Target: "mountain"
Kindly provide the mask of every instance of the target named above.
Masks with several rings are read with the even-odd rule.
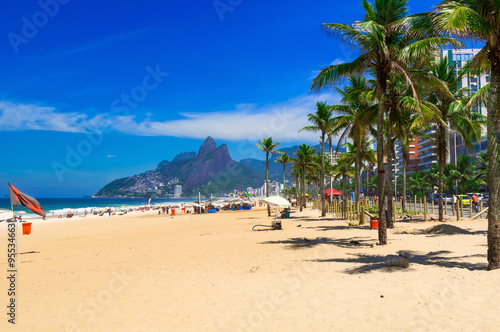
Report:
[[[283,165],[275,162],[275,161],[279,154],[273,154],[270,156],[269,177],[271,181],[283,182]],[[260,160],[252,158],[246,158],[248,159],[243,159],[239,162],[259,173],[265,174],[265,160]],[[295,157],[294,153],[298,150],[298,145],[287,148],[278,148],[278,150],[284,153],[287,153],[291,158]],[[286,170],[286,179],[290,179],[288,175],[290,171],[291,164],[288,164]],[[311,146],[319,152],[321,151],[321,145]],[[327,149],[326,145],[324,149]]]
[[[264,175],[240,163],[233,161],[225,144],[218,146],[212,137],[208,137],[204,142],[197,153],[193,152],[181,153],[171,161],[165,160],[159,163],[157,168],[144,173],[116,180],[103,187],[95,196],[100,197],[165,197],[172,194],[174,186],[183,185],[183,196],[196,196],[198,193],[220,195],[225,192],[235,189],[245,191],[247,187],[260,187],[266,179]]]
[[[182,152],[182,153],[176,156],[172,161],[173,162],[187,160],[195,157],[196,156],[196,152]],[[171,163],[170,161],[166,160],[164,160],[158,164],[157,169],[159,169]]]

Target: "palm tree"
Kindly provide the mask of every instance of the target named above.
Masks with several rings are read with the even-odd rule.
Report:
[[[474,164],[475,168],[475,170],[480,174],[480,178],[487,186],[488,178],[488,169],[489,165],[488,161],[489,157],[488,156],[488,152],[481,152],[477,155],[477,159]],[[500,146],[499,148],[499,160],[500,158]]]
[[[488,183],[490,190],[490,198],[488,216],[488,234],[487,238],[488,246],[488,270],[500,269],[500,180],[500,170],[498,156],[498,145],[497,136],[499,125],[500,72],[500,45],[498,41],[500,34],[500,2],[488,0],[455,0],[453,1],[443,1],[437,8],[436,27],[444,31],[450,32],[459,37],[466,38],[476,41],[483,41],[485,45],[474,58],[470,65],[471,69],[479,71],[491,67],[490,91],[487,106],[487,134],[489,165]]]
[[[355,147],[350,148],[356,153],[354,183],[355,181],[355,201],[356,209],[359,209],[359,195],[361,186],[360,175],[362,160],[362,154],[366,152],[367,147],[365,144],[368,138],[368,134],[372,129],[371,124],[364,119],[360,119],[360,115],[367,111],[371,103],[367,101],[367,95],[372,95],[373,89],[373,81],[367,80],[363,77],[351,76],[348,84],[343,89],[335,88],[337,92],[341,95],[343,104],[337,105],[332,105],[332,109],[336,111],[338,115],[333,118],[333,126],[331,131],[331,135],[341,134],[339,141],[346,137],[350,137],[355,142]],[[337,145],[337,152],[340,145]]]
[[[431,187],[432,193],[434,193],[435,186],[436,187],[438,187],[439,183],[439,179],[438,168],[436,164],[432,164],[429,170],[425,171],[424,172],[424,181],[425,181],[429,183]]]
[[[324,217],[326,216],[325,203],[325,191],[324,187],[325,177],[325,158],[324,151],[325,141],[328,133],[331,129],[333,124],[332,119],[332,110],[330,106],[325,102],[317,102],[316,105],[317,109],[316,113],[312,113],[308,114],[308,120],[314,125],[307,126],[298,131],[304,130],[309,131],[319,131],[321,140],[321,163],[320,186],[322,206],[322,211],[321,216]]]
[[[285,197],[286,195],[286,187],[285,183],[286,167],[287,164],[291,164],[292,163],[291,159],[288,155],[287,153],[282,153],[276,158],[275,162],[279,163],[279,164],[283,165],[283,193]]]
[[[369,179],[368,184],[368,188],[369,192],[376,191],[378,187],[378,175],[375,175],[375,176]]]
[[[399,140],[401,146],[402,154],[402,191],[404,199],[402,201],[402,210],[405,211],[406,207],[407,178],[406,173],[409,168],[410,158],[410,154],[409,147],[411,142],[418,145],[418,136],[423,133],[421,125],[422,120],[420,114],[414,114],[412,110],[401,108],[399,115],[393,120],[395,137]]]
[[[456,176],[455,177],[458,183],[458,189],[461,194],[467,192],[468,187],[472,186],[475,182],[478,185],[486,184],[487,183],[481,180],[481,173],[477,171],[472,157],[468,155],[460,155],[457,160]]]
[[[409,184],[410,188],[416,190],[420,190],[422,197],[426,198],[425,197],[425,191],[429,190],[430,188],[430,183],[426,182],[425,179],[425,173],[422,171],[415,171],[417,172],[412,172],[410,177],[409,180]]]
[[[435,85],[425,98],[436,111],[433,121],[436,125],[436,136],[433,140],[436,150],[438,166],[438,189],[439,197],[438,201],[439,221],[443,221],[443,175],[448,153],[449,139],[449,127],[452,126],[462,138],[465,144],[473,150],[472,141],[479,141],[481,137],[481,125],[484,121],[481,114],[468,111],[467,106],[469,97],[467,99],[468,87],[461,88],[462,79],[467,72],[461,69],[456,75],[455,65],[451,65],[450,59],[446,57],[430,63],[432,64],[424,70],[429,75],[443,83],[442,89],[436,89]]]
[[[407,68],[409,63],[414,62],[425,55],[441,48],[448,44],[461,45],[456,41],[450,38],[434,37],[422,30],[418,24],[423,21],[421,17],[408,17],[407,0],[374,0],[372,5],[366,0],[362,0],[362,5],[366,13],[364,20],[355,22],[352,26],[344,24],[328,23],[322,25],[328,33],[356,51],[360,50],[361,54],[352,62],[329,66],[321,70],[317,77],[312,81],[312,89],[317,90],[332,86],[337,82],[355,74],[361,75],[371,70],[376,78],[377,86],[376,92],[379,102],[379,111],[377,117],[377,150],[378,172],[385,175],[384,168],[384,146],[383,142],[384,120],[386,106],[387,80],[392,72],[401,72],[409,79]],[[385,176],[379,176],[379,244],[387,244],[387,233],[384,213],[385,197]]]
[[[298,150],[294,153],[296,157],[292,159],[294,165],[292,167],[300,170],[300,212],[305,204],[305,186],[306,172],[314,169],[314,156],[316,153],[316,149],[310,147],[310,145],[303,144],[298,147]]]
[[[451,163],[447,163],[445,166],[443,174],[443,178],[444,188],[447,188],[447,191],[450,193],[458,194],[458,188],[453,189],[455,185],[455,179],[456,179],[458,175],[456,173],[456,168],[455,164]]]
[[[279,143],[273,143],[272,137],[268,137],[270,138],[264,138],[256,145],[258,148],[266,153],[266,197],[269,197],[269,179],[268,181],[269,169],[270,160],[269,158],[270,154],[276,154],[280,152],[275,149],[279,146]],[[268,216],[271,216],[271,213],[269,203],[268,206]]]

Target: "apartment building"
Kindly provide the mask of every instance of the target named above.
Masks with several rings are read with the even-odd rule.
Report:
[[[430,152],[431,151],[427,145],[424,151],[422,151],[422,147],[421,142],[423,138],[417,137],[410,142],[409,147],[409,163],[407,171],[409,172],[418,171],[419,169],[418,162],[419,164],[419,158],[421,154]],[[403,153],[401,145],[398,141],[395,146],[396,155],[394,160],[396,173],[402,173],[403,163]]]
[[[458,155],[469,154],[474,155],[482,151],[486,151],[487,146],[486,137],[486,127],[482,131],[482,138],[480,142],[474,143],[474,151],[468,150],[460,136],[451,128],[449,142],[447,162],[455,162]],[[435,149],[430,139],[423,137],[420,140],[416,155],[417,161],[415,167],[409,171],[422,170],[427,170],[431,168],[433,164],[437,164],[437,155]],[[467,62],[472,60],[476,54],[481,50],[479,49],[461,49],[457,50],[443,50],[440,55],[451,60],[450,64],[455,67],[457,72],[465,66]],[[475,93],[482,87],[489,83],[490,79],[489,71],[478,76],[471,75],[467,75],[462,78],[461,87],[470,87],[469,94],[471,95]],[[485,116],[488,114],[485,105],[478,105],[472,110]],[[435,137],[436,129],[433,128],[424,133],[431,137]]]

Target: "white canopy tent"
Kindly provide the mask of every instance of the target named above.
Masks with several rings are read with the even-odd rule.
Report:
[[[263,202],[267,203],[274,206],[278,206],[281,208],[291,208],[291,204],[289,201],[282,197],[278,196],[271,196],[263,199]]]

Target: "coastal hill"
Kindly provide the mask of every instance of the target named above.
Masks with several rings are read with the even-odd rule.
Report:
[[[197,153],[193,152],[182,153],[175,157],[171,162],[166,160],[159,163],[157,168],[144,173],[116,180],[108,184],[96,193],[95,197],[163,197],[172,196],[174,185],[183,185],[183,197],[190,197],[197,196],[199,192],[207,195],[211,194],[218,195],[234,189],[245,191],[247,187],[259,187],[264,183],[265,179],[263,172],[258,172],[240,163],[233,161],[225,144],[218,146],[212,137],[208,137],[204,142]]]
[[[270,181],[274,181],[283,182],[283,165],[275,162],[275,161],[279,154],[272,154],[270,158],[269,173],[269,177]],[[265,174],[265,160],[260,160],[252,158],[248,158],[240,160],[240,163],[260,173]],[[282,148],[278,147],[278,151],[283,153],[287,153],[290,158],[296,157],[294,153],[298,150],[298,145],[287,148]],[[286,180],[291,177],[289,176],[291,164],[286,165]],[[316,149],[318,152],[321,151],[321,145],[311,146],[311,147]],[[325,148],[327,153],[330,150]],[[264,155],[263,151],[261,155]]]

